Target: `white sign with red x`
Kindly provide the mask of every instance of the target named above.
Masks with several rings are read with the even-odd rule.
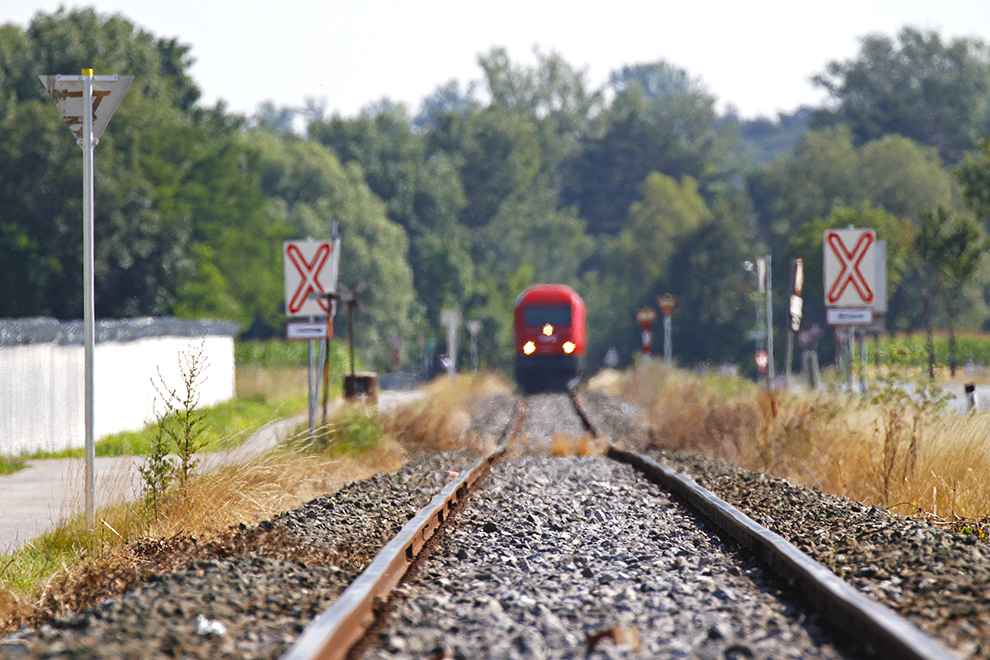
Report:
[[[285,241],[284,248],[285,303],[286,314],[290,317],[315,317],[326,316],[330,308],[330,302],[324,294],[336,291],[338,255],[334,255],[334,243],[330,241]]]
[[[880,285],[877,275],[877,244],[874,229],[846,229],[844,230],[825,230],[824,235],[824,287],[826,307],[874,307],[878,300]]]

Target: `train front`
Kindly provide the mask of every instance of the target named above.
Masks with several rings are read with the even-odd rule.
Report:
[[[563,391],[574,385],[582,374],[584,365],[586,312],[583,300],[571,287],[559,284],[543,284],[529,287],[517,298],[514,314],[515,344],[515,369],[517,381],[524,392]]]

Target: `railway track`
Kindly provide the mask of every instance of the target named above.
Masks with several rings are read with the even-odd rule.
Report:
[[[326,612],[375,560],[376,554],[430,503],[436,516],[429,542],[421,532],[409,545],[435,547],[434,555],[414,561],[403,546],[401,570],[412,567],[416,580],[401,584],[390,603],[394,616],[376,623],[352,657],[483,657],[481,643],[503,652],[492,657],[616,657],[854,657],[870,645],[882,657],[951,657],[924,635],[917,655],[867,632],[823,634],[821,626],[836,627],[791,600],[793,575],[776,579],[763,568],[776,562],[764,555],[759,564],[739,563],[763,551],[747,542],[743,551],[726,542],[726,532],[681,506],[675,487],[645,480],[638,467],[601,455],[605,439],[634,438],[633,413],[617,402],[589,396],[583,419],[565,398],[540,395],[521,401],[500,400],[477,416],[479,428],[507,446],[488,476],[467,477],[479,458],[458,451],[418,457],[398,472],[362,481],[254,527],[230,531],[224,538],[204,544],[189,540],[155,542],[134,552],[184,555],[185,564],[149,576],[129,576],[139,587],[125,595],[0,640],[0,658],[124,657],[265,658],[338,657],[340,646],[315,643],[314,627],[326,626]],[[674,463],[818,556],[859,588],[904,609],[946,638],[967,657],[990,657],[979,615],[990,557],[980,545],[863,507],[690,456],[653,455],[658,464]],[[820,524],[848,525],[860,538],[859,547],[824,544]],[[879,555],[895,546],[904,549],[897,577]],[[367,610],[352,621],[349,645],[369,626]],[[388,588],[370,596],[371,611],[380,611]],[[827,510],[835,524],[806,516],[808,510]],[[484,493],[471,497],[466,490],[471,479],[484,486]],[[437,507],[434,499],[441,490],[453,498]],[[857,648],[841,644],[849,636],[861,642]],[[911,563],[919,558],[928,564],[920,570]],[[124,579],[111,573],[93,579]],[[483,642],[486,630],[498,633]]]
[[[643,456],[609,445],[608,456],[549,457],[555,436],[601,435],[579,398],[530,397],[520,401],[497,452],[479,462],[420,513],[333,606],[312,624],[284,658],[288,660],[319,658],[571,658],[593,653],[601,646],[623,648],[636,657],[751,657],[840,658],[863,657],[947,659],[955,657],[941,644],[903,618],[864,597],[779,536],[757,524],[689,479]],[[464,511],[462,522],[454,523],[450,517],[496,461],[500,466]],[[414,552],[444,526],[445,537],[435,555],[425,558]],[[415,579],[392,591],[415,562]],[[718,526],[718,534],[706,528],[706,522]],[[723,543],[726,534],[740,545]],[[381,607],[390,592],[391,607]]]

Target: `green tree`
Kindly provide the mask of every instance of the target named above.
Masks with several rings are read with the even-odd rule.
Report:
[[[583,138],[580,153],[566,165],[563,176],[562,199],[563,204],[576,204],[582,217],[586,219],[590,234],[615,234],[620,231],[630,206],[636,200],[640,186],[647,176],[654,171],[678,180],[686,176],[694,178],[702,191],[707,191],[712,184],[725,179],[730,145],[717,127],[713,96],[693,88],[686,92],[676,91],[649,99],[639,84],[629,84],[622,88],[610,106],[598,119],[598,126]]]
[[[962,188],[962,193],[965,204],[977,217],[982,222],[985,229],[990,227],[990,138],[985,138],[979,141],[978,149],[973,152],[966,154],[963,164],[956,169],[956,176]]]
[[[388,217],[407,231],[410,246],[409,255],[418,301],[426,319],[438,319],[442,306],[462,302],[473,278],[467,232],[457,222],[466,202],[458,170],[453,160],[443,153],[427,154],[425,137],[413,130],[403,107],[386,105],[352,119],[335,116],[328,120],[321,117],[310,122],[308,130],[310,138],[333,150],[343,164],[359,164],[370,189],[386,203]]]
[[[174,40],[158,39],[118,15],[104,16],[92,10],[60,10],[53,14],[38,13],[25,32],[6,24],[0,54],[0,148],[5,156],[0,165],[0,246],[5,256],[0,282],[9,291],[24,290],[0,300],[0,314],[13,316],[47,314],[68,318],[81,316],[81,154],[37,77],[38,73],[76,73],[85,68],[137,76],[96,151],[96,312],[100,317],[176,313],[192,316],[222,316],[247,323],[272,306],[272,294],[279,290],[277,270],[269,271],[268,242],[280,233],[263,214],[252,151],[239,141],[240,120],[217,109],[197,107],[199,92],[188,74],[189,48]]]
[[[368,314],[356,316],[356,347],[374,368],[386,368],[390,355],[389,339],[396,334],[409,339],[414,333],[412,323],[414,296],[411,270],[407,262],[408,240],[402,228],[388,219],[384,205],[365,184],[362,171],[357,165],[343,166],[332,151],[315,142],[277,135],[263,130],[255,130],[248,137],[261,153],[261,189],[268,202],[268,213],[275,219],[292,227],[292,237],[328,238],[333,220],[340,221],[342,240],[339,280],[351,289],[363,281],[368,285],[362,299]],[[346,336],[346,318],[338,314],[337,324],[342,336]],[[272,246],[272,254],[281,255],[280,246]]]
[[[915,266],[923,283],[923,310],[929,358],[929,375],[934,378],[934,365],[935,361],[933,309],[939,299],[944,298],[948,321],[949,341],[949,365],[953,377],[958,366],[956,334],[958,326],[958,303],[961,290],[976,272],[990,244],[986,235],[972,218],[955,214],[941,207],[932,211],[926,211],[921,214],[921,224],[914,241]]]
[[[873,34],[862,38],[858,56],[845,62],[833,61],[813,80],[830,94],[835,107],[820,114],[822,120],[850,125],[858,143],[864,143],[891,134],[898,134],[936,149],[947,163],[958,163],[964,153],[975,146],[977,138],[985,132],[990,110],[990,49],[981,39],[957,38],[945,43],[937,32],[903,27],[895,40],[888,36]]]
[[[944,169],[934,151],[899,136],[886,136],[857,148],[848,130],[843,127],[809,132],[792,157],[783,157],[750,178],[749,187],[759,218],[759,227],[774,254],[782,254],[788,241],[802,226],[819,218],[827,218],[837,207],[859,207],[867,203],[916,222],[920,208],[952,204],[952,178]]]
[[[690,177],[686,177],[680,182],[654,171],[647,177],[641,187],[641,197],[630,206],[628,217],[622,230],[609,247],[606,258],[605,274],[625,283],[622,288],[630,292],[650,289],[667,272],[671,257],[678,249],[680,240],[710,220],[710,212],[698,192],[697,183]]]

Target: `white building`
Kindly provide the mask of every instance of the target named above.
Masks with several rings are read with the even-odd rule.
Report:
[[[97,438],[124,431],[139,430],[156,420],[156,398],[159,411],[162,404],[154,386],[163,380],[168,388],[184,393],[180,367],[180,353],[202,349],[206,373],[198,388],[200,407],[216,404],[234,397],[234,337],[238,326],[232,323],[155,318],[142,318],[117,321],[97,321],[94,363],[94,430]],[[82,322],[38,318],[32,319],[0,320],[0,456],[56,450],[84,446],[84,355]]]

